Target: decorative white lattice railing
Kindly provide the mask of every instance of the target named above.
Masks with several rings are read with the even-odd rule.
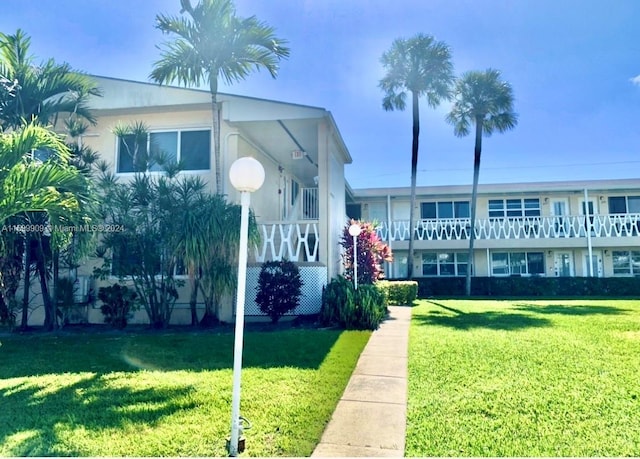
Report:
[[[313,262],[318,261],[319,235],[318,228],[318,220],[301,220],[295,221],[259,222],[258,227],[261,238],[260,246],[255,248],[255,261],[261,263],[266,261],[286,259],[295,262]]]
[[[628,237],[640,235],[640,214],[604,214],[587,216],[582,215],[566,216],[493,218],[476,220],[475,231],[476,239],[530,239],[586,237],[589,229],[591,237]],[[468,239],[471,231],[470,219],[433,219],[417,220],[415,227],[415,236],[417,240],[451,240]],[[397,220],[392,222],[390,227],[384,222],[380,224],[377,230],[379,235],[383,240],[400,241],[409,240],[409,220]]]

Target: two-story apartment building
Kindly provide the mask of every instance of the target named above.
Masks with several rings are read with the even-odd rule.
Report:
[[[640,179],[551,182],[479,185],[476,223],[473,229],[476,237],[472,275],[477,276],[640,276]],[[468,268],[468,241],[471,230],[470,213],[471,186],[418,187],[415,213],[416,223],[413,229],[415,253],[413,271],[415,276],[465,276]],[[350,216],[379,222],[379,234],[394,250],[394,261],[388,268],[388,278],[403,278],[407,273],[410,197],[410,188],[371,188],[354,190],[348,210]]]
[[[240,203],[240,195],[230,184],[228,172],[233,160],[249,155],[260,161],[265,170],[265,184],[252,196],[251,207],[255,215],[262,242],[249,253],[248,290],[255,292],[260,264],[267,260],[286,259],[299,263],[304,284],[299,313],[318,312],[320,305],[322,287],[341,270],[339,238],[345,222],[345,190],[344,165],[351,163],[351,157],[331,113],[322,108],[219,93],[218,99],[222,109],[221,124],[222,190],[230,202]],[[134,175],[133,161],[113,129],[117,126],[141,122],[147,127],[149,145],[161,148],[164,154],[184,163],[182,174],[200,175],[214,192],[216,179],[213,147],[211,97],[209,91],[168,86],[100,77],[94,77],[103,94],[90,100],[89,105],[97,121],[80,139],[81,143],[92,148],[108,163],[119,180],[130,180]],[[70,275],[78,277],[78,298],[83,298],[89,289],[116,282],[117,276],[105,282],[91,278],[92,260]],[[173,316],[173,323],[189,322],[186,287],[180,294]],[[32,296],[33,311],[29,321],[35,324],[43,323],[37,285],[33,285]],[[251,294],[247,296],[246,314],[256,316],[259,312]],[[228,301],[219,318],[226,321],[233,321],[232,301]],[[102,317],[97,306],[87,311],[91,322],[102,322]],[[144,313],[138,313],[135,320],[145,321]],[[161,173],[159,168],[148,173]]]

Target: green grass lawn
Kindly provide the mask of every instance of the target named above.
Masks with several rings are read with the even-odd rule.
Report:
[[[143,333],[113,332],[93,334],[86,333],[11,335],[0,338],[0,456],[226,456],[225,441],[230,429],[233,333],[190,332]],[[246,433],[247,449],[244,456],[308,456],[312,452],[342,393],[370,333],[304,329],[292,329],[269,332],[246,332],[245,343],[241,413],[254,424]]]
[[[410,334],[409,387],[406,456],[640,456],[640,300],[560,301],[496,301],[422,300],[414,310]]]

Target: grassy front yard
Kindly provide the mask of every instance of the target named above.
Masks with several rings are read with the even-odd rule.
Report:
[[[233,333],[129,333],[113,332],[96,334],[76,333],[57,335],[13,335],[0,338],[0,456],[226,456],[225,441],[230,429]],[[360,353],[369,338],[369,332],[293,330],[267,332],[246,332],[241,411],[254,425],[247,433],[247,456],[308,456],[316,445],[351,374]]]
[[[640,313],[640,301],[482,301],[424,300],[414,309],[410,337],[408,417],[406,456],[640,456]]]

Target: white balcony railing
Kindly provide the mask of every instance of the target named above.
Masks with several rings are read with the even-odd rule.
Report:
[[[301,218],[305,220],[317,220],[319,217],[319,209],[318,188],[302,188],[300,196],[301,198],[298,205],[302,206],[301,207]]]
[[[589,229],[591,237],[628,237],[640,235],[640,214],[616,214],[606,215],[599,215],[583,216],[516,217],[502,218],[476,219],[475,234],[476,239],[529,239],[586,237]],[[457,240],[469,238],[471,228],[470,219],[426,219],[417,221],[415,227],[415,240]],[[404,220],[392,221],[390,227],[384,222],[379,225],[378,234],[383,240],[400,241],[409,240],[409,220]]]
[[[318,261],[319,236],[318,227],[318,220],[301,220],[295,221],[262,222],[258,224],[261,240],[260,246],[255,248],[255,262],[262,263],[266,261],[281,260],[285,259],[295,262],[307,261],[312,262]]]

